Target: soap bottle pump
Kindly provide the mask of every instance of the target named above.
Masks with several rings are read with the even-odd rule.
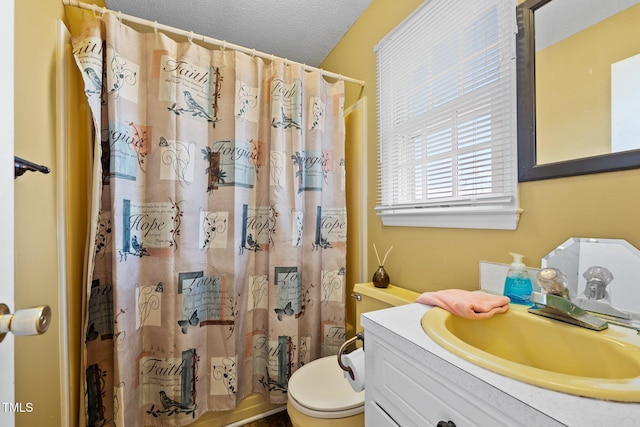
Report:
[[[530,298],[533,290],[531,280],[526,267],[522,261],[523,255],[515,253],[509,253],[513,257],[513,261],[511,264],[506,277],[503,294],[511,299],[511,303],[527,305],[531,304]]]

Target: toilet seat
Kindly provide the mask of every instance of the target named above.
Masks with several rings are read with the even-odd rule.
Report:
[[[294,373],[289,380],[288,385],[289,401],[297,410],[306,415],[317,418],[342,418],[356,415],[364,411],[364,392],[355,392],[351,387],[348,380],[344,378],[343,372],[337,362],[337,356],[328,356],[308,363]]]

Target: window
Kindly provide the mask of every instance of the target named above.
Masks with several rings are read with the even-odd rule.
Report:
[[[515,19],[516,0],[479,0],[472,2],[428,0],[376,46],[377,64],[379,138],[379,192],[376,210],[384,225],[508,229],[516,229],[519,217],[517,190]]]

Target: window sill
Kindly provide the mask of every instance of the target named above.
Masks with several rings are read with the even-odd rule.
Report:
[[[455,207],[451,208],[439,208],[435,210],[414,208],[406,209],[377,209],[377,215],[381,217],[384,226],[427,227],[444,228],[494,229],[499,230],[516,230],[522,210],[514,207],[493,208],[463,207]]]

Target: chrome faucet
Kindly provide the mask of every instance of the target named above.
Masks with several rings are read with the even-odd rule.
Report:
[[[600,331],[605,329],[609,326],[607,322],[589,313],[570,301],[566,278],[560,270],[553,268],[544,268],[537,275],[537,283],[544,292],[533,292],[531,295],[531,301],[535,304],[527,310],[528,312],[590,329]]]

